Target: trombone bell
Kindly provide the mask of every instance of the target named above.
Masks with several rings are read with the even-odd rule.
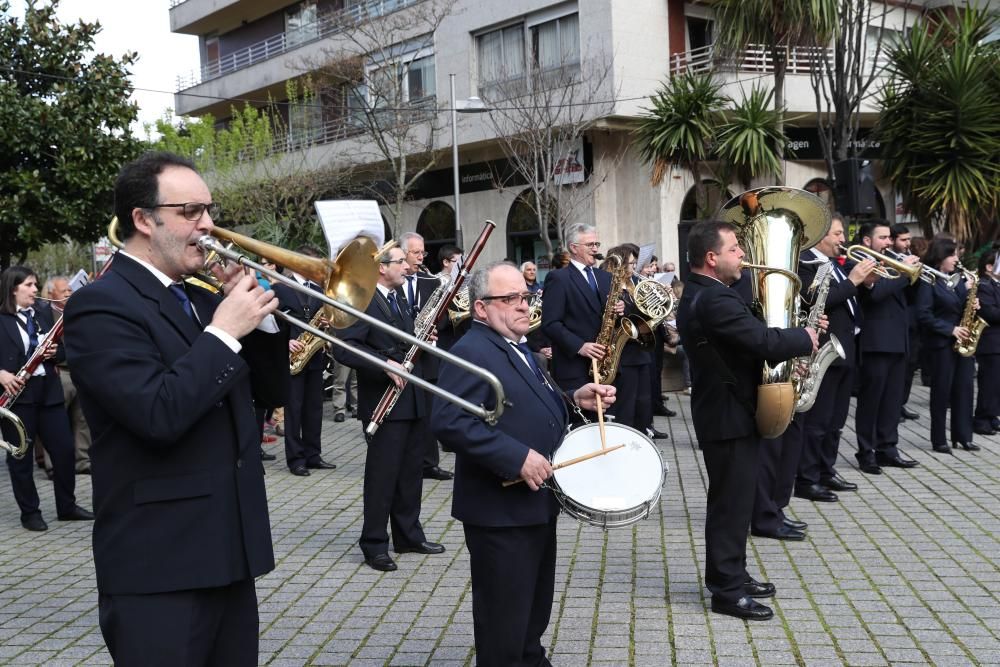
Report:
[[[369,237],[357,237],[342,249],[335,260],[306,256],[229,230],[216,227],[209,232],[215,238],[232,243],[246,251],[257,255],[269,262],[282,266],[320,285],[325,295],[338,302],[362,311],[366,309],[374,294],[379,272],[375,258],[380,251]],[[342,329],[351,325],[357,318],[341,310],[336,310],[330,321],[333,328]]]

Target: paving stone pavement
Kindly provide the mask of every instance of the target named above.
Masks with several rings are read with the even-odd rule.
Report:
[[[929,452],[926,388],[916,387],[910,405],[922,418],[901,426],[905,452],[922,464],[913,470],[889,469],[878,478],[860,474],[854,463],[853,416],[844,434],[839,471],[860,486],[858,493],[841,493],[841,503],[792,502],[791,515],[810,524],[809,539],[795,544],[751,537],[748,553],[750,571],[777,584],[774,621],[752,624],[710,613],[702,579],[706,472],[694,443],[687,396],[676,394],[669,404],[681,413],[672,419],[657,418],[657,427],[672,436],[659,444],[670,469],[659,511],[636,526],[607,532],[561,517],[555,603],[546,642],[555,665],[809,665],[1000,664],[1000,438],[977,436],[982,452],[943,457]],[[360,529],[364,447],[358,421],[334,422],[330,413],[324,423],[324,456],[339,466],[302,479],[288,474],[280,460],[266,464],[277,568],[257,581],[261,622],[260,663],[274,665],[474,665],[468,560],[461,525],[450,517],[451,482],[425,482],[422,518],[427,536],[448,546],[441,556],[401,555],[397,573],[380,574],[364,566],[356,542]],[[19,665],[110,664],[98,626],[89,524],[56,522],[49,484],[40,473],[36,477],[50,530],[39,535],[22,529],[9,491],[0,509],[0,663]],[[78,499],[90,505],[90,479],[78,476]],[[451,468],[451,455],[444,455],[442,466]]]

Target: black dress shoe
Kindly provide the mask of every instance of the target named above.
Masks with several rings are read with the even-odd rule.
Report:
[[[807,530],[808,526],[807,522],[795,520],[786,517],[783,520],[783,525],[798,530],[803,531]]]
[[[859,464],[859,468],[863,473],[871,475],[881,475],[883,472],[881,467],[877,463],[873,462],[867,462]]]
[[[300,464],[295,466],[290,469],[291,474],[298,476],[310,476],[311,473],[307,470],[306,466]]]
[[[773,610],[769,607],[756,602],[751,596],[744,596],[734,603],[718,601],[713,598],[711,608],[713,612],[731,616],[747,620],[770,620],[773,616]]]
[[[919,462],[911,459],[905,458],[897,454],[893,456],[891,456],[876,454],[876,460],[879,466],[885,467],[910,468],[919,466]]]
[[[311,469],[332,470],[337,468],[337,465],[326,461],[321,458],[316,462],[306,463],[306,468]]]
[[[791,528],[783,524],[773,533],[767,533],[751,530],[751,534],[758,537],[781,540],[797,541],[801,541],[805,539],[806,533],[802,530]],[[754,595],[754,597],[763,597]]]
[[[647,435],[653,439],[669,439],[669,434],[659,431],[654,428],[648,428],[647,431]]]
[[[656,416],[671,416],[671,413],[677,414],[667,408],[663,403],[659,403],[654,406],[653,413]]]
[[[801,498],[816,502],[837,502],[838,498],[836,494],[817,483],[812,485],[803,487],[796,487],[794,493],[795,497]]]
[[[345,414],[343,413],[337,413],[334,418],[334,422],[340,423],[345,421]]]
[[[75,505],[67,514],[61,514],[57,517],[59,521],[93,521],[95,517],[93,513],[77,505]]]
[[[261,457],[262,461],[272,461],[277,459],[276,455],[268,453],[261,448]]]
[[[47,531],[48,526],[40,514],[33,514],[21,518],[22,527],[30,531],[37,532]]]
[[[771,582],[760,582],[751,577],[744,585],[744,591],[746,595],[755,598],[764,598],[773,597],[776,593],[776,588]]]
[[[901,415],[906,419],[911,420],[915,420],[919,419],[919,414],[909,409],[904,405],[901,409]]]
[[[368,566],[377,571],[388,572],[395,571],[398,569],[397,565],[391,557],[386,553],[381,553],[366,559],[365,562]]]
[[[821,479],[820,484],[825,488],[836,491],[856,491],[858,488],[857,484],[847,481],[838,474],[829,478]]]
[[[77,475],[91,475],[91,468],[88,467],[86,468],[75,471]]]
[[[953,443],[953,448],[961,448],[966,451],[980,451],[981,448],[970,441],[969,442],[957,441]]]
[[[946,445],[933,445],[932,450],[937,453],[953,455],[951,449]]]
[[[987,429],[981,428],[974,428],[973,431],[976,434],[990,436],[997,434],[998,431],[992,428]]]
[[[994,430],[1000,431],[1000,417],[994,417],[991,421],[991,425]]]
[[[422,475],[424,479],[447,480],[453,479],[454,475],[452,472],[444,470],[437,466],[424,469]]]
[[[405,547],[399,547],[395,548],[396,552],[401,554],[406,553],[413,553],[426,554],[430,555],[443,553],[445,551],[445,547],[441,544],[425,541],[419,544]]]

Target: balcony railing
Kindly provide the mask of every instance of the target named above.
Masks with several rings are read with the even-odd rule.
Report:
[[[423,1],[419,0],[370,0],[364,3],[342,10],[324,13],[317,20],[294,31],[277,34],[266,39],[207,63],[200,68],[177,77],[177,93],[213,79],[238,71],[283,54],[306,44],[312,43],[343,31],[353,24],[383,16]],[[174,2],[182,2],[187,0],[170,0]]]
[[[172,9],[185,2],[187,2],[187,0],[169,0],[169,9]]]
[[[670,73],[674,74],[686,71],[697,73],[705,72],[718,67],[731,68],[744,72],[753,72],[770,73],[774,71],[774,58],[770,49],[762,45],[750,46],[737,56],[725,58],[717,54],[713,44],[674,55],[670,58]],[[786,49],[786,74],[808,74],[816,69],[825,59],[832,64],[833,48],[800,46]],[[878,64],[880,68],[885,66],[887,59],[883,50],[879,55]]]

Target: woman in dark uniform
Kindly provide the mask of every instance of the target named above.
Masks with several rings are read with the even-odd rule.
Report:
[[[974,432],[985,435],[993,435],[1000,431],[1000,281],[996,276],[998,250],[994,249],[982,254],[978,265],[980,279],[978,293],[980,308],[978,315],[989,325],[982,334],[977,349],[976,358],[978,366],[978,393],[974,421]]]
[[[23,422],[29,444],[38,434],[43,439],[53,463],[53,477],[57,513],[59,520],[93,520],[93,514],[77,505],[75,498],[75,458],[73,438],[65,409],[63,390],[53,358],[56,350],[55,346],[28,381],[16,402],[8,408]],[[52,309],[35,309],[35,299],[38,292],[37,277],[31,269],[14,265],[0,275],[0,384],[5,392],[16,393],[24,384],[16,375],[53,325]],[[20,510],[22,527],[34,531],[45,531],[47,527],[40,510],[39,498],[33,477],[34,457],[28,454],[17,460],[8,453],[7,463],[15,498]],[[4,441],[12,442],[14,431],[6,422],[3,427]]]
[[[972,441],[972,416],[974,361],[972,357],[963,357],[954,350],[955,342],[968,338],[969,330],[961,325],[968,289],[964,281],[954,291],[937,281],[932,285],[919,283],[916,300],[918,321],[931,377],[930,408],[931,420],[931,442],[934,452],[952,454],[945,433],[946,411],[951,408],[950,430],[952,447],[975,451],[979,449]],[[922,260],[925,264],[946,274],[952,274],[958,262],[956,241],[950,238],[934,238]]]

